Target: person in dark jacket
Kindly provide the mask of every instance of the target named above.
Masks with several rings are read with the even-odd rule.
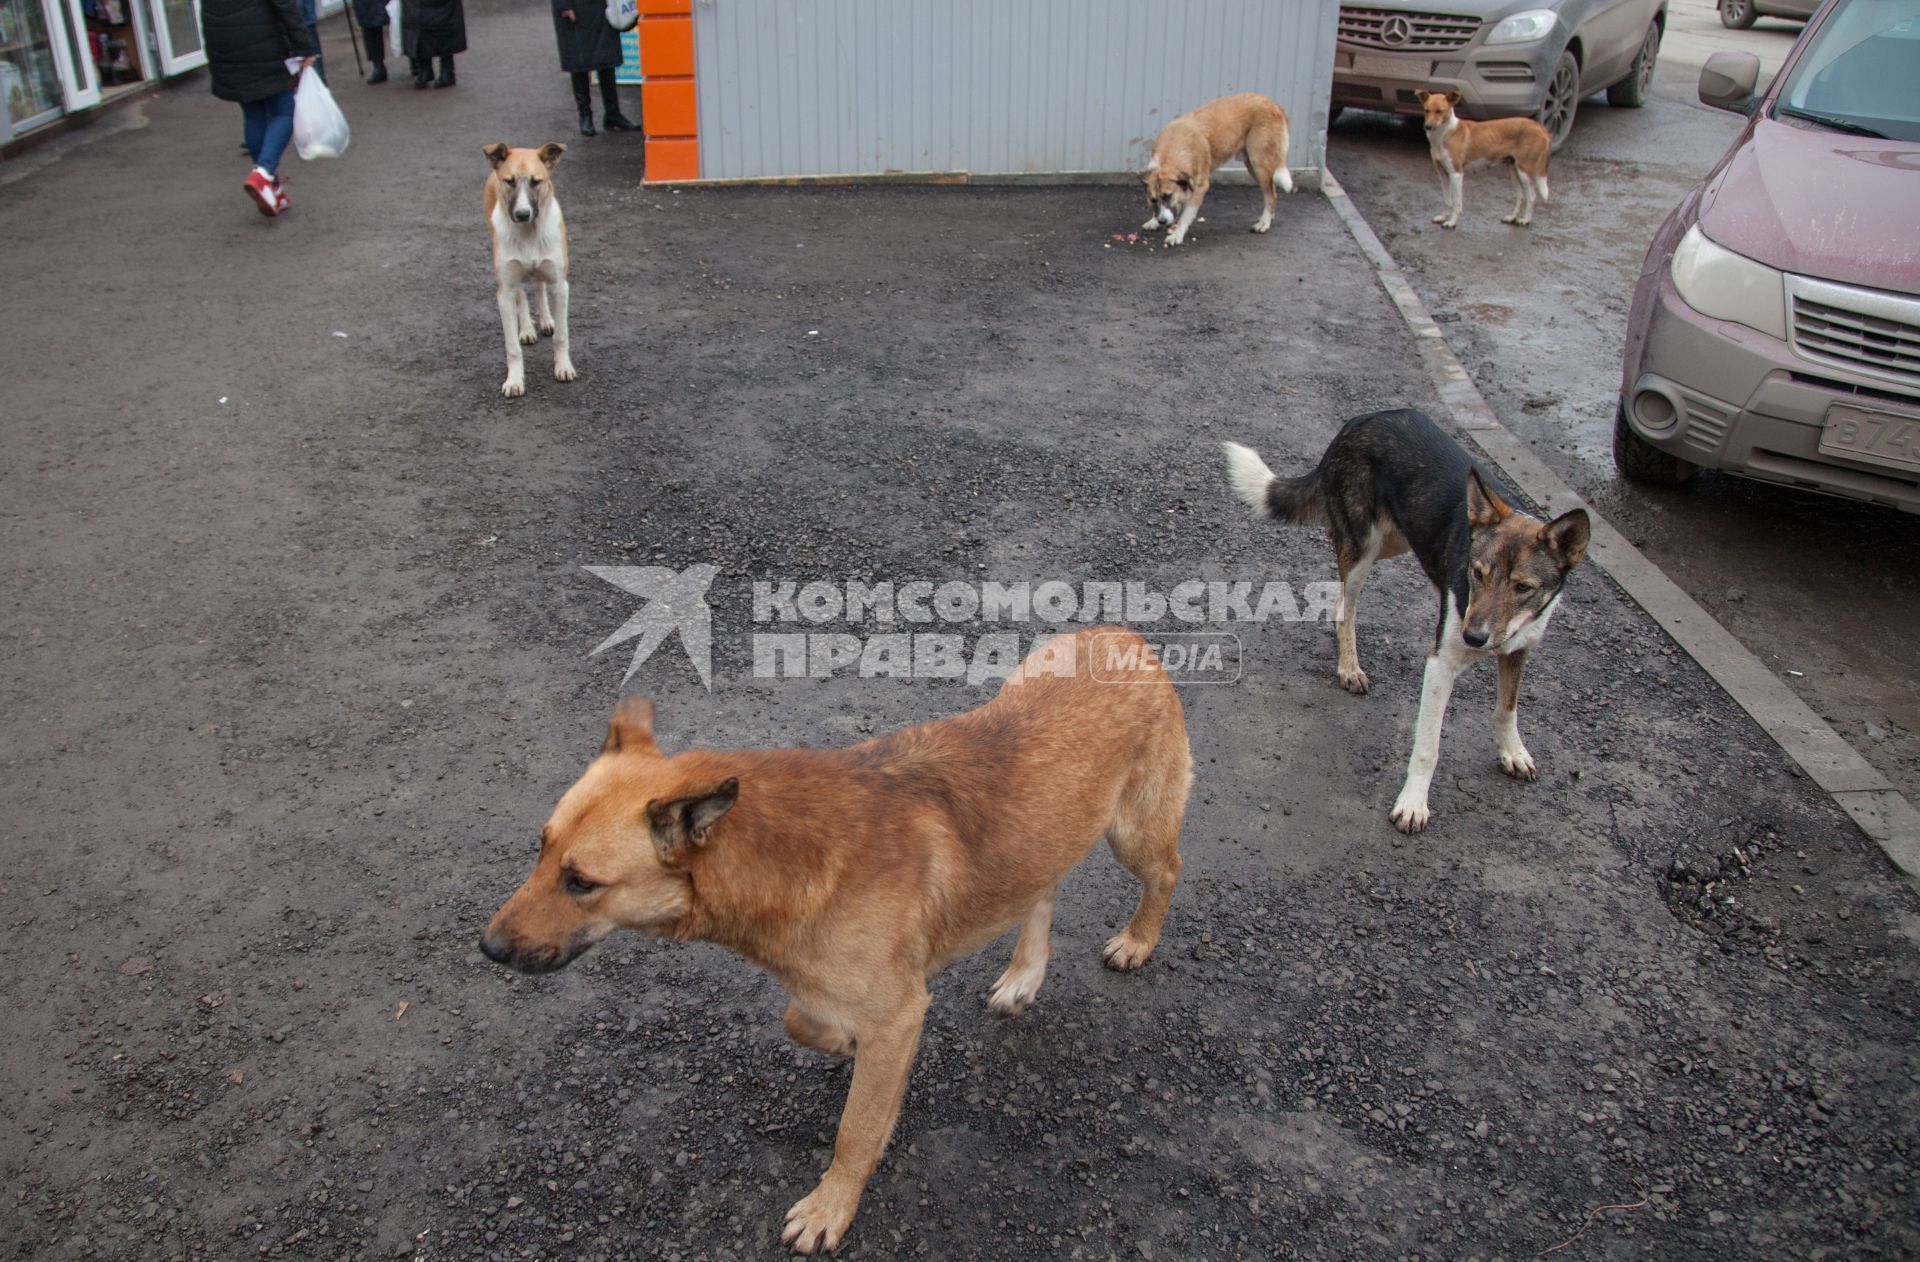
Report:
[[[389,24],[389,16],[384,0],[351,0],[353,18],[363,30],[370,66],[365,78],[368,84],[379,84],[387,81],[388,73],[385,65],[386,29]]]
[[[571,75],[574,97],[579,110],[581,135],[596,136],[592,112],[591,75],[597,71],[604,107],[604,125],[608,131],[632,131],[636,126],[621,113],[617,97],[616,68],[622,63],[624,54],[620,34],[607,22],[607,0],[551,0],[561,69]]]
[[[210,69],[211,91],[218,98],[239,103],[244,112],[246,145],[253,165],[243,188],[265,216],[275,216],[288,208],[288,199],[277,178],[277,168],[292,135],[295,95],[287,60],[298,56],[303,70],[321,51],[302,15],[299,0],[201,0],[202,38]]]
[[[456,85],[453,56],[467,50],[462,0],[402,0],[402,44],[411,62],[415,89],[428,88],[434,58],[439,57],[440,73],[430,84],[437,89]]]

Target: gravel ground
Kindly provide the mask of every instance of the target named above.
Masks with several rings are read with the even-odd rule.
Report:
[[[1430,397],[1397,320],[1325,203],[1296,195],[1266,239],[1240,232],[1252,193],[1223,190],[1191,248],[1172,253],[1110,240],[1140,217],[1131,190],[650,191],[637,186],[638,147],[616,136],[576,145],[559,172],[575,248],[577,384],[552,382],[547,343],[529,352],[529,396],[507,402],[478,212],[482,142],[564,137],[569,103],[542,14],[478,0],[455,93],[341,87],[357,140],[347,162],[293,171],[294,216],[262,222],[223,177],[238,119],[194,84],[160,95],[138,127],[78,148],[7,190],[11,283],[49,298],[47,317],[12,330],[8,420],[0,428],[0,549],[8,585],[0,801],[12,838],[0,902],[15,965],[0,986],[13,1025],[0,1064],[0,1243],[16,1258],[776,1257],[779,1218],[824,1167],[849,1071],[784,1040],[778,988],[717,948],[614,939],[552,978],[509,976],[474,950],[483,921],[525,872],[547,808],[597,746],[626,654],[586,655],[633,607],[583,564],[716,564],[712,692],[669,645],[630,684],[659,699],[664,745],[837,742],[976,705],[987,692],[959,684],[751,679],[749,585],[754,579],[1325,580],[1333,567],[1322,537],[1249,521],[1225,493],[1214,442],[1253,441],[1277,469],[1309,461],[1345,414]],[[1432,599],[1409,563],[1390,563],[1369,589],[1360,635],[1374,694],[1341,693],[1326,624],[1248,625],[1245,678],[1186,694],[1199,777],[1184,837],[1187,866],[1159,954],[1133,976],[1102,970],[1097,947],[1131,909],[1131,880],[1098,854],[1062,890],[1050,981],[1025,1016],[991,1020],[983,1000],[1011,939],[942,976],[903,1116],[843,1252],[849,1257],[1532,1257],[1578,1235],[1557,1257],[1894,1257],[1914,1254],[1920,904],[1841,814],[1596,571],[1581,571],[1529,678],[1523,718],[1543,779],[1519,786],[1497,773],[1487,727],[1492,671],[1463,679],[1434,792],[1434,829],[1408,840],[1386,823],[1413,722]]]

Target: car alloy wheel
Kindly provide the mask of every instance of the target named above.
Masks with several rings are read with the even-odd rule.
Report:
[[[1609,104],[1616,107],[1639,108],[1649,100],[1661,37],[1661,29],[1657,22],[1649,25],[1647,34],[1626,78],[1608,88],[1607,97]]]
[[[1545,96],[1535,117],[1549,133],[1554,151],[1560,150],[1570,133],[1580,97],[1580,65],[1569,49],[1561,55],[1549,82]]]
[[[1747,29],[1753,25],[1757,17],[1757,12],[1752,0],[1719,0],[1718,8],[1719,16],[1723,26],[1733,29]]]

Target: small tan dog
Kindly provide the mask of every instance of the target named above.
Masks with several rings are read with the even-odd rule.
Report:
[[[1056,887],[1102,837],[1144,887],[1131,920],[1104,946],[1105,963],[1122,971],[1143,965],[1158,941],[1181,864],[1177,845],[1192,773],[1181,706],[1166,675],[1138,634],[1109,627],[1058,637],[1036,648],[990,702],[974,711],[843,748],[660,752],[650,702],[627,697],[615,711],[602,752],[556,806],[543,829],[537,867],[492,919],[480,942],[487,957],[532,973],[558,969],[617,928],[724,944],[770,971],[791,993],[785,1028],[797,1043],[855,1059],[831,1164],[817,1187],[788,1211],[781,1239],[802,1255],[838,1248],[897,1119],[935,973],[1020,924],[1011,962],[990,992],[989,1008],[1011,1016],[1031,1003],[1046,974]]]
[[[1423,106],[1431,157],[1444,182],[1445,210],[1431,221],[1449,229],[1456,227],[1462,209],[1464,172],[1472,163],[1511,161],[1517,187],[1515,210],[1501,222],[1525,227],[1530,224],[1536,196],[1543,202],[1550,200],[1547,175],[1552,149],[1551,135],[1541,124],[1529,118],[1509,118],[1478,123],[1457,117],[1454,108],[1461,95],[1455,90],[1417,94]]]
[[[1279,190],[1291,194],[1295,186],[1288,166],[1290,139],[1288,118],[1283,108],[1260,94],[1248,92],[1222,98],[1174,119],[1158,133],[1144,179],[1153,216],[1141,229],[1171,226],[1164,243],[1169,247],[1182,244],[1209,189],[1211,172],[1236,156],[1244,161],[1264,196],[1264,211],[1250,229],[1257,234],[1269,231]]]
[[[507,352],[508,372],[501,393],[510,398],[525,394],[523,346],[534,344],[541,333],[554,337],[554,377],[561,381],[574,381],[578,374],[570,358],[568,256],[567,229],[552,182],[552,172],[567,146],[552,141],[535,150],[495,142],[483,149],[493,168],[484,187],[483,203],[491,238],[497,300]],[[539,285],[537,330],[523,285],[530,281]]]

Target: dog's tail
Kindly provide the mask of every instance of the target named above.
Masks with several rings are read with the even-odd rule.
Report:
[[[1542,202],[1550,201],[1547,172],[1543,171],[1539,176],[1535,177],[1533,181],[1538,198]]]
[[[1282,193],[1290,195],[1295,191],[1295,185],[1290,170],[1290,130],[1288,121],[1283,112],[1278,122],[1279,160],[1274,171],[1272,179],[1277,189]]]
[[[1297,523],[1306,523],[1318,518],[1323,510],[1318,467],[1299,477],[1282,478],[1275,475],[1254,450],[1228,441],[1223,445],[1229,464],[1229,479],[1236,494],[1258,513],[1277,519]]]

